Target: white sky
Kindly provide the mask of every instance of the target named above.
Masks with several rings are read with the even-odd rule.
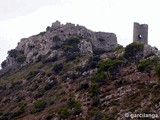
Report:
[[[99,31],[112,32],[116,34],[118,38],[118,43],[124,46],[132,42],[133,22],[145,23],[149,25],[149,44],[156,47],[160,49],[160,45],[158,41],[160,40],[160,33],[159,35],[160,27],[160,15],[157,13],[160,11],[159,2],[158,0],[0,0],[0,59],[0,63],[5,59],[7,55],[7,51],[16,47],[21,38],[25,38],[43,31],[45,31],[46,27],[50,25],[57,20],[63,23],[69,22],[82,25],[94,31]]]

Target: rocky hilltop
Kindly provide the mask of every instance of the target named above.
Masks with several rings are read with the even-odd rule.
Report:
[[[7,59],[2,64],[2,69],[0,72],[0,120],[78,120],[117,120],[140,119],[159,119],[160,117],[160,53],[158,49],[149,45],[140,43],[131,43],[125,47],[118,45],[116,36],[114,33],[94,32],[82,26],[76,25],[69,23],[64,25],[57,21],[58,22],[53,23],[51,27],[47,27],[45,32],[42,32],[37,35],[32,36],[28,38],[24,38],[20,41],[15,49],[9,51]],[[135,114],[142,114],[143,116],[139,117],[135,116]]]
[[[51,27],[47,27],[45,32],[42,32],[37,35],[32,36],[28,38],[24,38],[19,42],[17,47],[13,50],[9,51],[8,54],[9,54],[6,61],[4,62],[6,63],[4,67],[3,68],[8,66],[23,65],[29,64],[35,62],[40,56],[44,56],[48,55],[48,56],[52,57],[56,55],[60,55],[59,51],[56,49],[59,48],[63,45],[65,41],[74,37],[76,37],[80,39],[78,46],[81,55],[86,54],[92,54],[93,52],[93,48],[98,48],[106,51],[110,51],[116,47],[117,47],[117,39],[115,34],[113,33],[98,32],[94,32],[85,28],[85,27],[77,25],[71,23],[67,23],[64,25],[62,24],[58,21],[54,22]],[[16,58],[19,57],[15,55],[18,53],[19,54],[23,54],[23,56],[18,56],[21,58]]]

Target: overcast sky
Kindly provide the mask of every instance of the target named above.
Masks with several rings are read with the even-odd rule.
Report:
[[[145,23],[149,25],[149,44],[156,47],[160,49],[160,43],[159,45],[160,37],[159,33],[160,29],[160,15],[159,13],[160,9],[159,5],[160,5],[158,0],[0,0],[0,52],[1,50],[0,57],[0,63],[5,59],[7,55],[7,51],[16,47],[21,38],[25,38],[43,31],[54,22],[57,20],[64,24],[64,23],[69,22],[82,25],[94,31],[99,31],[112,32],[116,34],[118,38],[118,43],[124,46],[132,42],[133,35],[133,22],[138,22],[143,24]]]

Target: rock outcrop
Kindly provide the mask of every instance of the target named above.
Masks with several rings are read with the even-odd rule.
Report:
[[[145,44],[144,47],[144,54],[143,52],[144,57],[155,56],[159,56],[160,55],[160,51],[155,47],[153,47],[149,45]]]
[[[110,51],[116,47],[117,47],[117,38],[115,34],[113,33],[98,32],[94,32],[82,26],[73,24],[71,23],[67,23],[64,25],[62,24],[58,21],[54,22],[51,27],[47,27],[45,32],[42,32],[37,35],[32,36],[28,38],[24,38],[19,42],[17,47],[13,50],[10,51],[8,56],[5,62],[6,62],[6,66],[4,67],[10,66],[14,66],[12,65],[18,64],[22,66],[35,62],[40,56],[44,56],[46,55],[50,56],[59,55],[59,51],[56,49],[61,47],[66,40],[72,37],[78,37],[80,38],[80,42],[78,46],[80,50],[80,54],[83,55],[88,54],[92,54],[93,52],[93,48],[95,48],[102,49],[106,51]],[[22,53],[21,55],[18,53]]]

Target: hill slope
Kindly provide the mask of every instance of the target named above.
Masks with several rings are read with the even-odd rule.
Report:
[[[118,46],[115,34],[111,33],[97,32],[93,32],[83,27],[79,30],[79,26],[68,24],[73,27],[68,29],[67,25],[61,25],[58,21],[50,27],[48,27],[46,32],[22,40],[15,49],[10,51],[6,61],[2,63],[3,67],[1,71],[0,84],[0,119],[5,120],[15,119],[30,120],[56,120],[60,119],[77,120],[83,119],[94,120],[111,120],[120,119],[125,120],[130,118],[125,117],[126,113],[132,114],[141,113],[156,115],[154,117],[160,116],[160,65],[159,67],[160,59],[158,55],[158,51],[148,45],[145,45],[137,43],[133,43],[124,48],[122,46]],[[77,33],[81,30],[81,34]]]

